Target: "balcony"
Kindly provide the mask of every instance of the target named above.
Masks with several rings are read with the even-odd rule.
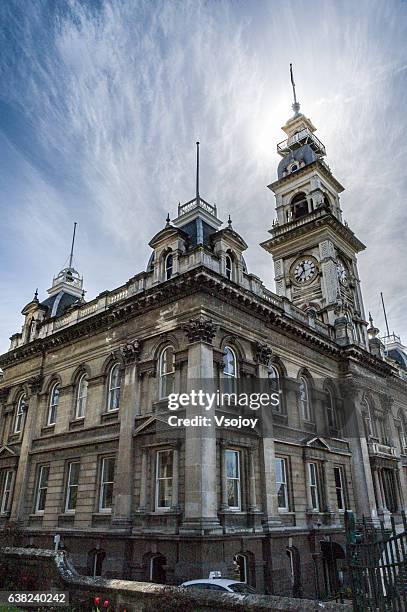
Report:
[[[305,128],[281,142],[277,146],[277,151],[282,157],[306,144],[308,144],[317,156],[326,156],[326,151],[324,146],[321,142],[308,128]]]
[[[369,446],[370,455],[378,456],[376,455],[385,456],[391,458],[396,458],[396,448],[389,444],[384,444],[377,442],[372,442]]]

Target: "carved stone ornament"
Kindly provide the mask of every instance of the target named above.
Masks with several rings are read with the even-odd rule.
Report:
[[[114,352],[114,356],[118,358],[124,365],[129,365],[135,362],[139,358],[141,350],[141,343],[137,339],[123,345],[118,349]]]
[[[214,337],[217,331],[217,327],[212,320],[208,319],[204,319],[200,317],[195,319],[190,319],[187,323],[183,324],[182,328],[185,332],[188,338],[189,342],[205,342],[211,344]]]
[[[255,358],[257,362],[263,365],[268,365],[272,356],[272,349],[267,344],[260,342],[255,342]]]
[[[34,395],[35,394],[39,393],[41,389],[43,381],[43,377],[40,375],[33,377],[28,380],[27,383],[30,393]]]

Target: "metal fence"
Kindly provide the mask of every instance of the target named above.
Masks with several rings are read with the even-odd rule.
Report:
[[[386,523],[382,520],[373,521],[364,519],[358,523],[355,519],[353,513],[349,512],[345,515],[346,536],[347,540],[346,553],[349,587],[355,612],[407,612],[407,525],[406,516],[404,512],[395,516],[390,516]]]

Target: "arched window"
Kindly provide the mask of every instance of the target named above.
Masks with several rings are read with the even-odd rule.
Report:
[[[249,582],[249,576],[248,559],[246,555],[239,553],[234,556],[234,562],[236,566],[239,573],[239,581],[247,583]]]
[[[170,345],[162,350],[159,360],[159,398],[163,399],[169,396],[174,391],[175,369],[175,359],[174,348]]]
[[[88,387],[88,382],[86,374],[82,374],[79,379],[77,387],[76,404],[75,416],[77,419],[85,417],[86,406]]]
[[[225,392],[231,392],[235,391],[236,386],[237,370],[237,361],[235,353],[229,346],[225,346],[223,353],[223,366],[224,388]]]
[[[267,371],[268,373],[268,377],[270,388],[270,393],[279,393],[279,404],[273,407],[273,411],[281,413],[282,411],[282,401],[281,384],[280,375],[279,371],[275,365],[271,363],[269,363]]]
[[[400,449],[402,454],[406,454],[407,450],[407,433],[406,424],[404,416],[404,414],[400,411],[398,416],[400,421],[400,425],[398,429],[399,435]]]
[[[59,402],[60,392],[60,385],[57,383],[52,387],[50,395],[48,414],[48,420],[46,424],[51,425],[55,424],[57,416],[57,411]]]
[[[172,253],[168,253],[165,259],[165,280],[167,280],[171,278],[173,273],[173,257]]]
[[[112,366],[109,376],[108,397],[108,401],[107,408],[108,412],[115,411],[119,409],[120,399],[121,377],[120,366],[117,362],[116,364]]]
[[[233,280],[233,266],[232,257],[231,259],[230,255],[226,255],[225,262],[225,266],[226,276],[229,280]]]
[[[102,549],[92,549],[88,554],[88,574],[94,578],[102,575],[102,570],[103,564],[106,554]]]
[[[332,391],[329,387],[327,390],[327,402],[326,406],[328,426],[330,430],[338,430],[338,425],[336,412],[335,401]]]
[[[24,415],[27,405],[27,398],[25,392],[19,396],[17,405],[14,426],[14,433],[20,433],[23,427]]]
[[[367,435],[373,437],[377,437],[376,423],[373,412],[370,405],[369,401],[365,397],[364,401],[365,419]]]
[[[151,582],[163,584],[166,582],[166,558],[162,555],[158,553],[154,555],[150,558],[149,567],[149,578]]]
[[[299,380],[299,396],[298,394],[300,412],[302,419],[306,421],[311,421],[310,399],[309,394],[309,387],[307,379],[302,375]]]
[[[292,220],[295,220],[304,216],[308,214],[308,204],[305,193],[300,192],[296,195],[291,202],[291,208]]]

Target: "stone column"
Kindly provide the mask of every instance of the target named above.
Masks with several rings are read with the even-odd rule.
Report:
[[[138,398],[138,388],[140,380],[137,374],[137,367],[136,363],[140,352],[140,346],[137,340],[122,347],[115,353],[115,357],[122,363],[124,374],[122,380],[119,412],[120,422],[120,430],[118,450],[116,458],[116,467],[114,493],[114,505],[112,522],[115,526],[125,528],[131,526],[132,515],[134,460],[133,443],[134,423],[136,412],[136,402]]]
[[[263,524],[265,531],[282,523],[278,513],[278,508],[275,467],[275,449],[273,429],[273,424],[272,407],[263,408],[262,415],[262,423],[263,429],[262,438],[260,442],[260,463],[263,483],[262,488],[262,498]],[[256,343],[255,348],[255,357],[258,364],[257,368],[257,372],[259,387],[263,387],[262,391],[267,391],[264,387],[267,383],[268,379],[268,364],[272,355],[272,349],[263,343]]]
[[[141,452],[141,463],[140,486],[140,502],[137,511],[141,513],[145,512],[147,508],[147,480],[148,458],[148,448],[144,447]]]
[[[226,463],[225,452],[226,446],[223,440],[220,444],[220,458],[221,480],[221,510],[223,511],[228,509],[227,486],[227,468]]]
[[[381,512],[383,511],[384,507],[382,493],[379,478],[379,474],[377,469],[374,469],[373,472],[376,493],[377,497],[377,501],[378,511]]]
[[[254,512],[258,512],[259,508],[257,504],[256,491],[255,463],[254,458],[255,452],[257,449],[250,448],[248,451],[249,467],[249,511]]]
[[[325,511],[331,513],[329,512],[333,512],[332,500],[331,499],[329,485],[329,469],[331,464],[328,460],[324,460],[323,463],[324,484],[325,488],[324,493],[325,491]]]
[[[201,406],[186,406],[185,414],[187,418],[202,416],[211,418],[212,425],[208,427],[186,427],[185,432],[185,505],[184,520],[180,529],[180,533],[193,533],[202,535],[222,532],[218,517],[216,455],[216,428],[213,420],[214,410],[210,412],[204,411]],[[212,341],[217,329],[212,321],[201,318],[191,319],[184,327],[189,341],[188,353],[187,392],[203,390],[205,392],[215,392]]]
[[[173,450],[173,469],[172,492],[172,503],[171,505],[173,510],[178,511],[179,507],[179,448],[177,444]]]
[[[28,407],[25,414],[23,435],[20,450],[19,462],[15,479],[13,499],[10,520],[19,523],[23,523],[25,514],[26,496],[28,488],[27,483],[29,471],[29,456],[35,431],[35,421],[38,416],[39,393],[42,385],[42,376],[36,376],[28,381],[28,394],[27,392]]]
[[[378,475],[378,480],[380,488],[382,500],[382,507],[385,512],[389,512],[386,503],[386,499],[384,490],[383,477],[382,473],[382,469],[381,467],[378,471],[377,469]]]
[[[346,418],[346,433],[351,451],[353,483],[355,496],[356,510],[358,517],[370,517],[373,519],[378,519],[368,445],[366,437],[362,411],[362,393],[356,385],[357,381],[350,381],[342,384],[342,395],[344,398],[344,407]]]

